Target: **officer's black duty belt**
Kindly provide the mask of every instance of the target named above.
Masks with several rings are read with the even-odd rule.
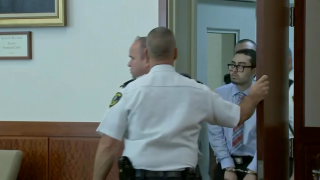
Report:
[[[178,178],[183,176],[183,171],[155,171],[139,170],[135,170],[135,176],[138,177],[167,177],[172,178],[176,177]]]

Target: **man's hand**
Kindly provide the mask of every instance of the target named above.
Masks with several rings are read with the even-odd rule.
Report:
[[[257,176],[253,174],[247,174],[244,178],[243,180],[257,180]]]
[[[236,173],[231,171],[225,171],[224,176],[224,180],[238,180]]]
[[[269,89],[269,85],[268,76],[264,75],[257,81],[257,82],[252,85],[250,91],[249,96],[251,96],[253,100],[257,102],[258,103],[262,100],[268,95]]]
[[[268,77],[265,75],[258,80],[258,81],[252,85],[249,93],[239,105],[240,107],[240,120],[238,124],[238,125],[243,123],[250,118],[253,114],[259,102],[265,98],[268,94],[269,88],[269,84]]]

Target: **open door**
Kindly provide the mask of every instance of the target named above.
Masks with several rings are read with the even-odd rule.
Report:
[[[320,30],[320,17],[318,14],[318,8],[320,4],[319,0],[295,0],[293,9],[291,25],[294,26],[294,96],[288,97],[288,73],[285,68],[287,62],[283,61],[288,44],[288,28],[289,2],[286,0],[262,0],[257,2],[257,17],[258,69],[259,77],[263,74],[267,74],[270,79],[270,95],[258,108],[258,167],[259,179],[288,179],[288,125],[287,121],[288,117],[288,98],[294,99],[294,175],[296,180],[320,180],[320,121],[319,116],[320,88],[318,74],[320,65],[318,49],[320,38],[319,34]]]
[[[320,17],[318,13],[318,8],[320,5],[320,1],[316,0],[295,0],[295,22],[294,26],[295,30],[294,35],[295,52],[294,50],[295,61],[294,102],[295,136],[294,141],[295,175],[295,179],[308,180],[310,179],[319,180],[320,168],[320,124],[319,111],[320,93],[319,76],[319,68],[320,64],[319,59],[318,46],[320,39],[319,35],[320,29]]]
[[[271,89],[268,98],[258,106],[257,112],[258,118],[257,127],[258,131],[258,168],[259,180],[285,180],[289,179],[289,143],[288,136],[289,132],[288,123],[288,72],[287,68],[288,64],[285,60],[287,57],[287,52],[289,45],[289,0],[257,0],[257,28],[258,58],[257,62],[258,70],[258,78],[265,74],[269,76]],[[294,83],[294,145],[295,179],[300,180],[319,179],[317,175],[320,171],[320,120],[317,112],[320,100],[320,88],[318,74],[320,63],[318,50],[320,26],[320,17],[317,13],[320,2],[319,0],[295,0],[294,21],[294,72],[295,76]],[[195,65],[196,59],[195,55],[197,51],[195,46],[196,38],[196,1],[188,0],[189,3],[171,0],[159,0],[159,25],[168,27],[179,34],[177,39],[183,39],[178,42],[180,49],[185,52],[184,57],[179,57],[184,60],[175,65],[177,70],[183,72],[191,74],[193,78],[197,74]],[[208,163],[208,153],[203,152],[203,157],[199,162],[205,167]],[[203,179],[209,179],[206,166],[202,171],[204,175]],[[202,149],[204,151],[209,148],[207,143],[202,143]],[[182,11],[188,9],[190,11]],[[205,138],[202,142],[206,142]]]
[[[258,168],[258,180],[289,180],[289,161],[288,116],[288,67],[287,56],[289,36],[289,0],[258,0],[256,9],[257,17],[257,75],[258,79],[263,75],[268,75],[270,82],[270,89],[268,97],[257,106],[257,134]]]

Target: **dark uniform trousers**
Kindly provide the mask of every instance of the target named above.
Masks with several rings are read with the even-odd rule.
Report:
[[[201,176],[198,174],[199,175],[188,174],[181,171],[182,172],[177,171],[163,172],[156,172],[148,171],[148,173],[140,173],[142,172],[138,170],[137,172],[136,170],[135,180],[201,180]]]
[[[252,161],[253,159],[253,157],[249,156],[232,156],[233,159],[237,158],[241,158],[242,159],[242,163],[237,163],[239,162],[234,161],[235,165],[235,169],[240,169],[246,171],[247,171],[247,168]],[[224,176],[225,170],[224,171],[221,167],[221,163],[218,163],[214,171],[214,176],[213,180],[224,180]],[[240,172],[236,172],[238,179],[239,180],[243,180],[243,179],[246,175],[246,173]]]
[[[293,159],[291,156],[289,159],[289,177],[291,177],[293,173]]]
[[[201,180],[201,176],[198,168],[197,166],[196,171],[190,170],[193,172],[187,171],[189,170],[179,171],[174,171],[160,172],[154,171],[140,170],[136,170],[135,173],[135,180]]]
[[[134,180],[186,180],[184,178],[180,177],[181,178],[175,177],[176,178],[172,177],[152,177],[138,178],[138,177]]]
[[[293,138],[289,140],[289,146],[290,144],[289,151],[290,149],[289,156],[289,177],[291,177],[293,173],[293,166],[294,162],[293,155]],[[292,131],[293,133],[293,130]]]

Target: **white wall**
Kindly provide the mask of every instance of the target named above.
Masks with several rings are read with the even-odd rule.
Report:
[[[207,82],[207,86],[213,89],[217,88],[217,87],[221,86],[221,78],[224,79],[221,77],[222,73],[222,60],[223,56],[222,51],[223,45],[222,47],[222,42],[224,39],[222,34],[211,33],[207,33],[207,59],[208,57],[207,64],[207,75],[208,79]],[[211,61],[211,59],[215,59],[215,61]]]
[[[158,25],[158,1],[142,0],[116,0],[105,1],[69,0],[68,5],[68,26],[60,28],[29,28],[1,29],[0,32],[15,31],[33,31],[33,60],[15,61],[17,60],[0,61],[0,120],[25,121],[100,121],[111,99],[118,89],[120,85],[131,78],[127,65],[129,48],[136,36],[145,36],[150,30]]]
[[[215,89],[219,87],[224,84],[224,75],[230,72],[229,71],[227,67],[227,66],[233,58],[236,35],[235,34],[227,33],[222,34],[218,33],[213,33],[209,32],[208,34],[207,32],[207,58],[208,56],[207,63],[207,86],[211,88],[211,89]]]

